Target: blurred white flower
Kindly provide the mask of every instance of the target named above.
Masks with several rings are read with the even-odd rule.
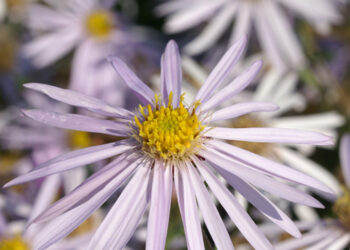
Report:
[[[269,61],[277,67],[290,66],[298,69],[304,66],[306,62],[302,49],[294,30],[292,21],[289,17],[289,11],[293,12],[307,21],[323,34],[327,34],[330,30],[331,25],[341,22],[341,17],[337,10],[337,1],[329,0],[232,0],[196,0],[192,1],[184,0],[169,1],[159,6],[155,11],[160,15],[169,15],[165,27],[165,31],[169,33],[175,33],[184,31],[194,27],[204,22],[209,22],[204,29],[198,36],[185,47],[185,51],[191,55],[195,55],[204,52],[214,45],[217,41],[234,22],[233,28],[229,44],[231,44],[243,35],[248,35],[254,27],[261,46]]]
[[[259,78],[256,90],[243,91],[233,99],[233,103],[252,102],[258,103],[271,102],[279,105],[279,110],[271,112],[263,112],[251,113],[247,115],[245,110],[241,109],[241,116],[236,118],[229,123],[224,124],[227,126],[242,127],[259,127],[290,128],[302,130],[311,130],[323,133],[333,137],[337,139],[337,133],[336,129],[345,123],[345,118],[341,115],[334,111],[320,113],[307,115],[289,115],[290,112],[302,112],[307,107],[307,101],[301,92],[297,92],[298,75],[294,72],[286,73],[274,68],[272,68]],[[316,145],[310,145],[265,144],[257,143],[240,143],[234,142],[239,146],[254,152],[285,163],[320,180],[331,188],[339,195],[340,191],[336,179],[323,167],[308,158],[309,155],[314,152]],[[191,98],[207,76],[206,70],[196,63],[189,57],[183,57],[183,65],[187,81],[184,82],[184,87],[188,96],[186,96]],[[248,60],[242,64],[242,68],[251,62]],[[229,106],[233,104],[229,102],[224,105]]]
[[[342,172],[345,180],[345,186],[341,186],[338,182],[339,188],[343,190],[339,195],[333,206],[333,211],[337,218],[329,219],[323,219],[316,217],[316,219],[312,221],[302,219],[297,225],[300,230],[306,232],[302,239],[289,239],[281,242],[275,245],[276,249],[280,250],[307,249],[314,250],[318,249],[337,250],[349,249],[350,237],[350,133],[342,137],[340,148],[340,156]],[[271,224],[269,225],[265,225],[262,230],[270,236],[275,235],[279,235],[282,233],[280,229]]]

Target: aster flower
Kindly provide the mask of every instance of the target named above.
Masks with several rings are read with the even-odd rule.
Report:
[[[317,6],[316,10],[313,1],[293,0],[259,0],[255,1],[235,0],[222,0],[213,2],[209,0],[187,1],[174,0],[163,4],[156,11],[161,15],[169,15],[168,19],[165,25],[165,31],[169,33],[176,33],[190,29],[198,25],[203,22],[208,21],[208,24],[200,35],[199,35],[185,47],[185,51],[191,55],[195,55],[203,52],[213,46],[216,41],[220,38],[229,27],[235,18],[232,34],[230,40],[230,44],[243,35],[247,35],[254,26],[259,41],[263,50],[274,65],[278,67],[285,65],[291,66],[298,69],[305,65],[305,57],[288,17],[284,12],[283,8],[290,10],[310,23],[320,32],[324,34],[328,33],[332,24],[340,23],[341,17],[337,9],[337,1],[323,0],[317,1]]]
[[[93,174],[83,183],[32,221],[36,223],[54,219],[47,224],[41,238],[39,249],[43,249],[67,235],[108,199],[126,180],[130,179],[116,202],[112,207],[92,238],[87,249],[123,249],[135,230],[149,203],[146,249],[164,249],[167,231],[172,190],[174,184],[185,230],[188,249],[204,249],[198,209],[200,210],[205,224],[215,244],[218,249],[233,249],[231,240],[208,189],[210,189],[241,232],[253,247],[260,249],[272,249],[271,245],[233,195],[215,175],[220,174],[238,191],[261,211],[266,216],[293,236],[299,237],[300,233],[290,219],[257,189],[261,189],[290,201],[314,207],[323,207],[320,203],[310,196],[288,185],[293,182],[329,193],[333,193],[328,187],[315,179],[286,166],[225,143],[220,139],[276,143],[309,144],[331,144],[330,137],[318,133],[291,129],[267,128],[227,128],[210,126],[210,119],[223,120],[254,111],[275,110],[277,106],[270,103],[240,104],[216,111],[214,109],[244,89],[254,77],[262,65],[261,61],[256,62],[248,69],[229,84],[219,90],[221,84],[243,52],[246,40],[243,38],[230,48],[210,74],[191,105],[185,105],[181,92],[182,74],[177,45],[173,41],[169,42],[161,61],[161,95],[157,95],[131,71],[123,61],[116,57],[110,59],[115,69],[138,98],[141,104],[137,112],[133,112],[109,105],[100,100],[76,92],[38,83],[25,84],[29,88],[44,93],[52,98],[114,119],[103,119],[73,114],[63,114],[38,110],[30,110],[24,111],[27,116],[47,124],[64,128],[112,135],[125,138],[115,142],[74,151],[57,157],[40,165],[36,169],[9,182],[6,186],[15,185],[105,159],[114,156],[118,156],[99,171]],[[286,184],[277,179],[287,180]]]
[[[52,64],[75,49],[72,65],[70,84],[69,88],[80,92],[100,98],[115,105],[119,105],[124,104],[124,85],[119,83],[118,79],[105,58],[110,55],[116,53],[120,54],[125,53],[129,55],[140,53],[145,50],[139,45],[144,43],[141,38],[135,36],[130,32],[131,28],[123,23],[118,16],[110,10],[115,1],[85,0],[77,0],[73,1],[69,0],[55,1],[46,0],[44,4],[32,4],[29,9],[29,15],[27,25],[34,37],[34,38],[25,45],[23,49],[24,55],[32,60],[33,63],[36,67],[41,68]],[[114,93],[113,97],[109,93]]]
[[[342,138],[340,146],[340,157],[342,172],[345,180],[345,184],[343,187],[339,182],[339,187],[343,191],[338,196],[333,205],[333,211],[337,218],[329,219],[325,219],[319,218],[313,221],[306,221],[302,220],[297,223],[298,227],[305,232],[305,233],[302,239],[289,239],[276,244],[276,249],[298,249],[307,247],[307,249],[327,249],[338,250],[347,249],[350,245],[350,190],[350,134],[346,134]],[[280,233],[278,229],[275,229],[275,234]]]

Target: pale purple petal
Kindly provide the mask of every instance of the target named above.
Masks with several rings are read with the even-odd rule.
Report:
[[[226,77],[230,72],[233,67],[239,59],[242,54],[245,47],[246,41],[246,37],[243,37],[234,44],[230,48],[221,59],[209,75],[207,79],[198,92],[195,100],[201,101],[202,103],[208,100],[212,96],[214,91],[223,83]]]
[[[180,100],[181,91],[182,77],[181,60],[177,45],[172,39],[167,45],[163,57],[164,62],[162,65],[162,73],[164,73],[164,77],[166,88],[168,95],[171,91],[173,94],[173,99],[172,104],[174,108],[177,108]]]
[[[82,131],[97,133],[107,134],[116,136],[120,136],[124,137],[128,135],[130,130],[128,126],[114,121],[106,120],[75,114],[62,114],[54,112],[39,110],[23,110],[22,112],[28,117],[35,120],[48,125],[62,128],[67,129]]]
[[[138,78],[135,74],[120,58],[116,57],[110,57],[109,60],[112,64],[114,68],[119,75],[124,81],[126,85],[130,88],[143,104],[153,104],[153,102],[155,95],[153,91],[143,82]]]
[[[232,242],[218,211],[212,199],[194,166],[189,163],[186,164],[187,169],[181,169],[183,175],[188,174],[189,176],[197,199],[198,205],[202,213],[204,221],[213,240],[215,244],[218,249],[234,249]]]
[[[272,249],[272,245],[261,232],[247,213],[241,206],[234,196],[230,192],[218,179],[210,170],[210,169],[203,164],[197,159],[193,158],[195,164],[198,169],[213,193],[240,231],[253,247],[257,249]]]
[[[22,51],[25,57],[30,58],[35,66],[39,68],[45,67],[53,63],[61,58],[65,55],[76,46],[82,34],[81,34],[80,30],[75,27],[77,26],[70,26],[59,30],[55,32],[49,33],[44,34],[32,40],[28,43],[23,46]],[[54,47],[56,49],[51,49]]]
[[[160,74],[161,78],[161,90],[160,88],[161,93],[162,101],[164,105],[167,105],[168,103],[168,96],[170,91],[166,88],[168,87],[166,83],[165,72],[165,68],[164,53],[161,57],[161,64],[160,68],[161,70]]]
[[[258,61],[254,63],[247,69],[247,70],[238,76],[229,84],[225,87],[221,89],[218,93],[214,94],[208,101],[204,101],[202,102],[201,111],[205,112],[212,109],[226,101],[231,99],[232,97],[240,92],[248,86],[255,77],[260,70],[262,66],[262,61]]]
[[[32,208],[30,218],[29,216],[29,221],[30,221],[37,216],[46,209],[47,209],[50,204],[54,201],[59,190],[61,182],[61,176],[57,174],[58,175],[53,175],[46,178],[45,179],[40,187],[39,191],[36,198]]]
[[[301,237],[301,233],[291,219],[282,211],[268,199],[260,192],[249,184],[244,181],[238,177],[220,168],[215,168],[227,181],[232,187],[236,190],[253,205],[262,213],[269,219],[276,224],[295,237]],[[271,186],[275,188],[275,186]]]
[[[216,165],[237,176],[259,188],[267,191],[275,195],[296,203],[316,207],[322,207],[322,205],[315,199],[311,196],[270,177],[270,175],[278,177],[297,183],[309,186],[315,187],[319,186],[326,190],[330,190],[327,186],[308,176],[302,173],[272,161],[270,165],[268,164],[270,160],[266,159],[264,165],[268,170],[272,165],[271,169],[277,166],[281,166],[277,173],[269,172],[262,168],[254,169],[256,165],[250,166],[252,165],[246,166],[242,165],[225,155],[215,150],[209,148],[201,153],[200,154],[205,158]],[[289,176],[285,173],[291,174]]]
[[[350,187],[350,134],[347,134],[343,136],[341,140],[340,151],[340,155],[341,167],[345,181],[347,186]]]
[[[279,107],[275,104],[267,102],[248,102],[246,103],[241,103],[235,104],[225,108],[219,110],[213,113],[213,115],[206,120],[209,122],[211,122],[223,120],[235,118],[253,112],[271,111],[275,111],[279,109]]]
[[[77,167],[88,164],[120,154],[125,152],[133,148],[133,146],[128,145],[125,140],[111,143],[75,151],[65,154],[47,162],[39,165],[36,169],[28,173],[18,177],[8,183],[3,187],[7,187],[26,182],[46,176],[61,172]],[[97,149],[93,151],[92,149]]]
[[[123,249],[134,232],[138,223],[142,216],[150,198],[149,196],[150,180],[151,169],[148,165],[140,168],[129,182],[119,197],[117,201],[110,210],[102,223],[97,230],[90,242],[88,250],[103,249]]]
[[[43,250],[52,244],[66,236],[70,233],[82,223],[99,207],[114,193],[119,186],[119,181],[117,178],[110,181],[101,189],[91,197],[84,202],[84,203],[60,216],[44,226],[40,231],[41,233],[36,236],[33,241],[33,245],[35,245],[35,249]]]
[[[181,174],[179,167],[187,167],[182,165],[181,166],[174,168],[174,182],[176,190],[177,198],[186,236],[187,246],[189,250],[205,250],[204,245],[199,216],[198,209],[195,198],[191,182],[187,173]]]
[[[41,29],[49,30],[59,28],[63,28],[63,27],[68,25],[72,22],[71,15],[70,15],[66,13],[58,12],[52,9],[40,4],[38,4],[32,3],[28,9],[28,21],[26,24],[29,28],[34,29]]]
[[[172,188],[173,184],[172,177],[172,167],[165,165],[160,161],[156,161],[153,170],[153,176],[151,196],[151,201],[149,214],[148,221],[147,231],[146,250],[161,250],[165,249],[166,238],[168,227],[170,208],[172,193]]]
[[[100,100],[93,97],[82,94],[77,92],[56,87],[44,84],[36,83],[30,83],[23,85],[26,87],[40,92],[58,101],[66,103],[70,105],[88,109],[88,110],[105,115],[109,116],[129,119],[134,117],[133,113],[127,110],[120,108],[116,108],[109,105]]]
[[[122,155],[107,165],[103,168],[92,175],[85,181],[76,188],[71,192],[55,203],[47,209],[36,218],[35,218],[34,222],[41,222],[49,220],[56,217],[69,210],[77,206],[88,197],[94,194],[104,186],[112,179],[117,184],[117,178],[119,181],[119,185],[123,183],[137,167],[141,161],[137,156],[133,155],[126,157],[126,155]]]
[[[209,128],[208,126],[205,136],[219,139],[234,140],[242,141],[259,142],[273,143],[296,144],[326,145],[332,145],[333,143],[332,138],[323,134],[316,132],[301,130],[292,129],[276,128],[225,128],[219,127]]]

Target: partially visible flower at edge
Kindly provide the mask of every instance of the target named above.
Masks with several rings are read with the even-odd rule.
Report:
[[[340,159],[342,172],[345,182],[344,186],[338,183],[339,187],[343,191],[338,196],[333,205],[333,211],[336,218],[318,218],[315,220],[309,221],[301,220],[296,223],[299,229],[305,233],[302,239],[289,239],[281,242],[275,245],[276,249],[290,250],[302,248],[313,249],[318,249],[341,250],[350,246],[350,134],[347,134],[342,137],[340,147]],[[264,230],[268,236],[272,232],[276,235],[281,234],[280,230],[273,226],[268,226],[266,224]]]
[[[297,69],[302,69],[306,64],[306,59],[297,37],[287,14],[283,9],[285,8],[294,12],[316,27],[318,31],[325,34],[329,33],[331,25],[338,23],[343,19],[337,9],[337,1],[321,0],[317,1],[317,6],[316,10],[313,1],[295,0],[255,0],[251,1],[243,0],[224,0],[212,1],[208,0],[190,1],[172,0],[157,7],[156,12],[161,15],[169,15],[164,28],[167,33],[176,33],[190,29],[205,21],[209,21],[207,25],[199,35],[192,41],[186,45],[185,50],[188,54],[195,55],[204,52],[214,45],[234,21],[232,33],[229,43],[230,45],[243,35],[248,35],[254,26],[258,39],[263,50],[270,62],[276,67],[284,68],[288,66]]]

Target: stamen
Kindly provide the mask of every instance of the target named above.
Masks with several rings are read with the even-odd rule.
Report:
[[[199,146],[198,138],[200,133],[205,127],[200,122],[195,112],[190,113],[183,103],[184,98],[181,94],[179,108],[174,109],[172,105],[173,93],[170,91],[168,103],[166,107],[157,105],[160,104],[159,97],[155,96],[155,107],[153,110],[151,104],[147,105],[148,114],[144,114],[145,107],[140,107],[139,109],[144,119],[140,122],[140,117],[135,116],[135,122],[138,128],[137,134],[136,136],[142,144],[144,153],[151,155],[154,158],[161,158],[165,160],[176,160],[180,158],[185,157],[192,153],[194,149]],[[192,107],[193,111],[199,104]]]

